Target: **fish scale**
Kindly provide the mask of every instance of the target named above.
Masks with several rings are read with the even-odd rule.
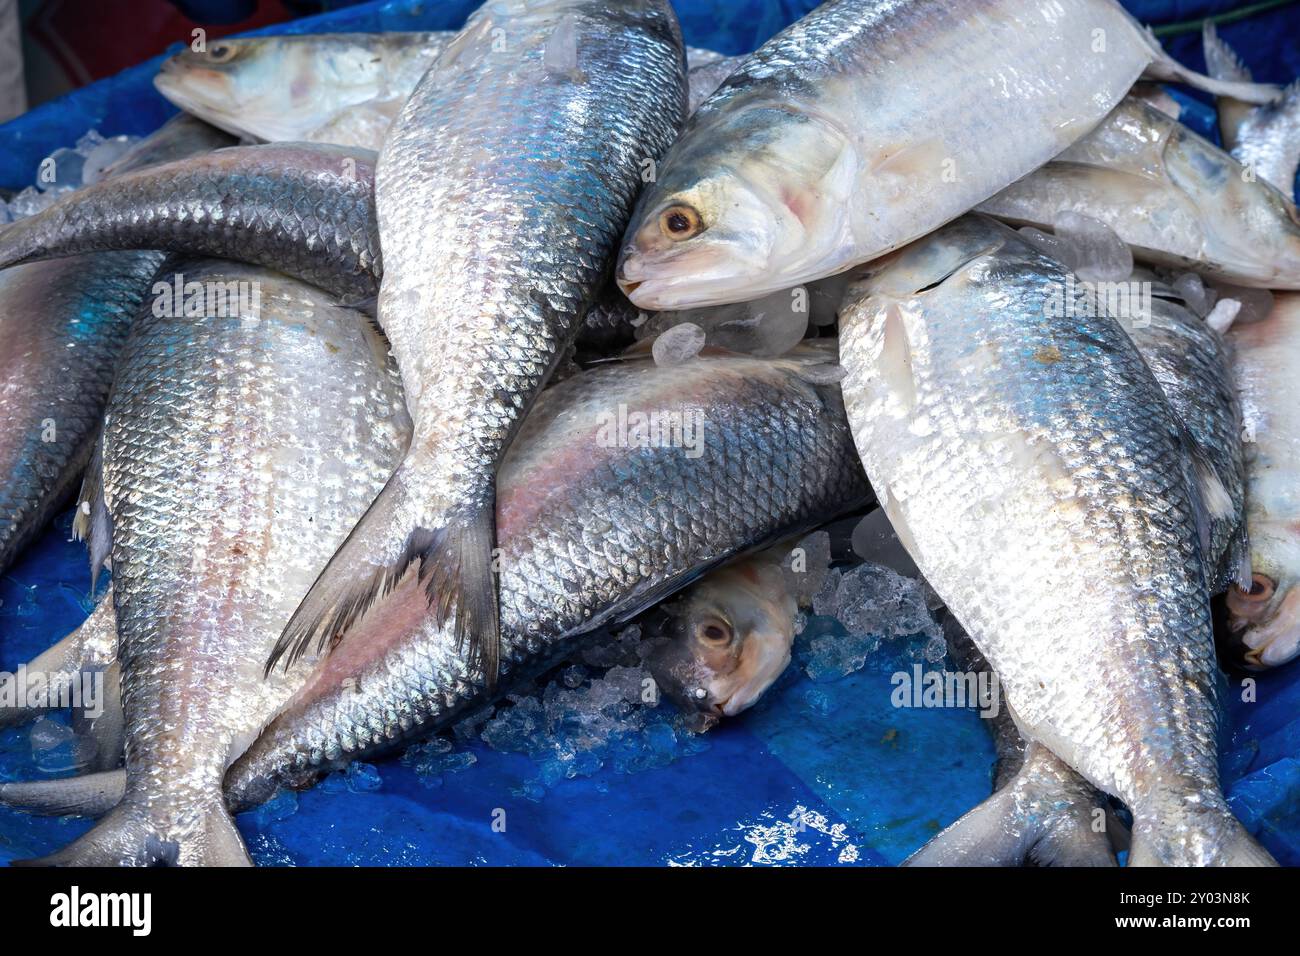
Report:
[[[718,560],[859,506],[869,495],[845,422],[836,387],[813,387],[798,377],[805,358],[772,361],[719,355],[664,369],[639,361],[593,369],[566,380],[541,395],[501,468],[498,503],[501,555],[502,675],[530,673],[569,648],[574,637],[604,623],[625,618],[681,587]],[[451,623],[441,628],[424,612],[423,595],[410,574],[354,625],[312,680],[227,775],[228,799],[236,808],[267,799],[276,786],[444,726],[457,715],[491,700],[482,668],[457,650]],[[632,409],[703,413],[701,456],[689,459],[678,446],[620,448],[599,443],[598,415],[615,413],[621,403]]]
[[[498,614],[492,565],[494,484],[498,462],[538,392],[574,340],[582,316],[597,294],[641,183],[642,163],[664,153],[676,132],[686,105],[685,57],[675,17],[664,0],[554,0],[542,3],[505,0],[481,7],[418,83],[386,138],[376,171],[376,207],[386,260],[377,313],[400,368],[416,432],[406,460],[297,611],[271,659],[293,659],[311,643],[333,637],[418,561],[436,617],[453,614],[461,638],[493,660],[497,646]]]
[[[0,367],[5,371],[0,386],[0,528],[0,571],[8,566],[70,496],[91,453],[118,354],[125,341],[132,317],[162,256],[154,253],[119,252],[48,263],[35,263],[0,272]],[[47,441],[47,422],[54,424],[54,439]]]
[[[846,408],[872,486],[915,562],[1001,678],[1005,700],[1025,736],[1046,746],[1095,785],[1126,801],[1135,817],[1133,860],[1146,863],[1269,862],[1231,814],[1219,786],[1216,739],[1215,663],[1207,577],[1197,515],[1199,496],[1186,435],[1133,342],[1114,318],[1094,315],[1084,294],[1075,294],[1073,315],[1057,319],[1043,304],[1067,288],[1068,271],[989,219],[966,217],[901,252],[851,289],[841,319]]]
[[[102,494],[95,505],[111,519],[113,587],[126,732],[126,791],[121,803],[89,833],[43,862],[74,864],[246,864],[246,852],[221,802],[221,780],[226,768],[306,677],[305,671],[262,677],[264,657],[313,577],[387,479],[410,437],[399,384],[381,340],[363,317],[309,286],[268,271],[212,260],[169,261],[158,277],[165,283],[178,271],[207,290],[240,282],[258,285],[259,305],[241,301],[220,315],[209,311],[200,319],[171,310],[142,309],[132,329],[110,397],[102,446]]]
[[[78,190],[41,212],[0,231],[0,266],[91,251],[143,248],[236,259],[274,269],[316,285],[350,301],[363,302],[374,297],[382,267],[377,228],[372,215],[373,152],[318,144],[274,144],[254,148],[234,147],[121,175]]]

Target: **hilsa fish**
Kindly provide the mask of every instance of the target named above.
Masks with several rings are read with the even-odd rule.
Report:
[[[311,581],[399,461],[411,433],[397,378],[381,338],[358,312],[341,307],[325,293],[280,275],[222,261],[169,261],[160,275],[181,271],[192,280],[224,289],[255,282],[260,288],[257,309],[240,300],[202,318],[144,308],[136,320],[112,388],[96,470],[88,477],[92,560],[111,556],[125,735],[124,796],[94,829],[39,863],[57,865],[248,864],[247,853],[222,800],[222,778],[227,768],[307,677],[306,670],[262,676],[265,656]],[[103,776],[80,782],[107,791]]]
[[[1069,271],[993,220],[969,215],[871,268],[850,290],[841,321],[844,402],[871,485],[910,556],[999,676],[1005,702],[1027,740],[1043,745],[1096,787],[1125,801],[1134,815],[1131,863],[1141,865],[1270,865],[1272,860],[1233,816],[1221,791],[1217,760],[1216,664],[1210,611],[1209,512],[1217,506],[1195,446],[1130,337],[1113,317],[1095,312],[1081,291],[1064,314],[1042,307],[1050,294],[1068,285]]]
[[[1226,334],[1233,351],[1233,368],[1242,399],[1247,482],[1246,503],[1252,578],[1228,593],[1229,627],[1233,641],[1246,666],[1256,670],[1281,665],[1300,655],[1300,508],[1295,477],[1300,446],[1300,420],[1293,397],[1300,366],[1300,294],[1279,294],[1267,319],[1234,325]]]
[[[380,150],[391,123],[423,75],[455,36],[456,31],[308,34],[220,39],[201,50],[187,49],[165,60],[153,82],[160,93],[177,106],[241,137],[270,142],[318,142]],[[713,51],[686,47],[692,109],[706,98],[742,58],[726,57]]]
[[[609,364],[575,375],[544,392],[502,465],[496,503],[501,550],[502,681],[527,674],[601,625],[620,622],[675,592],[721,561],[824,522],[869,500],[870,493],[853,450],[836,385],[820,384],[834,346],[805,349],[774,361],[727,354],[707,354],[680,366],[658,367],[643,359]],[[230,805],[244,808],[270,798],[279,786],[301,786],[321,772],[439,729],[500,694],[489,686],[484,662],[460,651],[452,623],[438,624],[428,613],[423,589],[412,571],[349,630],[296,696],[226,776]],[[608,440],[607,425],[622,407],[656,417],[701,413],[703,453],[695,457],[671,440],[645,446]]]
[[[414,563],[437,622],[454,620],[458,638],[486,661],[489,678],[497,672],[499,619],[493,563],[496,473],[501,457],[542,387],[576,336],[580,321],[601,286],[646,168],[662,154],[679,128],[686,100],[684,55],[678,25],[667,0],[547,0],[507,0],[480,8],[420,81],[386,139],[376,172],[376,202],[385,267],[377,314],[401,371],[416,432],[406,458],[297,610],[268,664],[285,663],[342,632],[376,597],[391,589]]]
[[[623,244],[617,280],[634,303],[643,309],[679,309],[752,299],[840,272],[889,252],[953,219],[1042,165],[1096,126],[1144,73],[1263,103],[1277,93],[1270,87],[1218,83],[1183,69],[1113,0],[829,0],[767,42],[736,69],[690,120],[640,201]]]
[[[1131,247],[1135,258],[1154,264],[1190,269],[1241,286],[1287,289],[1300,288],[1300,215],[1288,197],[1231,156],[1153,106],[1130,95],[1099,126],[1048,163],[977,206],[977,210],[1016,224],[1050,228],[1061,211],[1074,211],[1104,222]]]

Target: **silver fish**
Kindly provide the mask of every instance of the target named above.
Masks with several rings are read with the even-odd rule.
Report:
[[[645,660],[661,690],[688,712],[701,714],[707,724],[744,711],[758,701],[790,663],[798,606],[781,566],[789,547],[780,547],[727,565],[696,585],[682,601],[670,626],[670,638]]]
[[[125,797],[97,826],[65,849],[37,862],[58,865],[248,863],[247,854],[222,801],[222,774],[306,678],[306,671],[262,677],[265,655],[315,574],[386,480],[410,437],[399,385],[382,340],[355,311],[338,307],[325,293],[274,273],[212,261],[169,262],[160,276],[179,268],[189,281],[226,293],[224,306],[201,317],[144,308],[132,330],[110,398],[102,444],[102,494],[94,495],[97,535],[109,529],[126,732]]]
[[[175,105],[237,135],[255,140],[321,142],[379,150],[392,121],[423,75],[455,35],[454,30],[426,33],[311,34],[221,39],[201,51],[185,50],[165,61],[154,81],[156,88]],[[729,71],[740,59],[688,46],[692,108],[708,96]]]
[[[956,820],[902,863],[906,866],[1061,866],[1116,867],[1115,847],[1128,838],[1120,823],[1108,810],[1105,797],[1042,745],[1025,742],[1007,709],[1000,707],[987,721],[994,740],[997,757],[994,771],[993,796]],[[953,617],[948,614],[943,622],[950,655],[960,670],[986,682],[994,672]]]
[[[231,258],[283,272],[358,304],[373,300],[382,268],[372,195],[374,155],[367,151],[317,144],[275,144],[252,147],[234,147],[121,175],[74,192],[39,213],[0,230],[0,268],[20,263],[106,249],[157,249],[185,254]]]
[[[4,571],[73,494],[97,434],[114,367],[133,317],[162,258],[158,253],[146,252],[83,257],[0,272],[0,572]],[[169,124],[141,142],[114,166],[119,174],[149,164],[164,150],[182,154],[201,152],[225,141],[223,135],[193,120]],[[23,221],[6,229],[22,229]]]
[[[1270,288],[1300,288],[1300,216],[1288,198],[1264,181],[1253,177],[1238,161],[1154,107],[1132,97],[1125,99],[1097,129],[1065,150],[1054,160],[979,205],[976,209],[1010,222],[1048,228],[1061,210],[1072,210],[1105,222],[1133,249],[1135,257],[1151,263],[1190,268],[1240,285]]]
[[[571,638],[603,624],[623,620],[670,594],[716,562],[860,506],[869,495],[842,413],[837,387],[808,384],[830,355],[815,350],[772,361],[723,354],[662,368],[643,360],[604,365],[569,378],[543,393],[501,466],[497,499],[503,639],[502,680],[572,646]],[[425,593],[411,572],[348,631],[305,686],[226,776],[231,806],[244,807],[268,798],[276,787],[435,730],[490,700],[484,670],[459,650],[451,622],[440,628],[427,612]],[[682,423],[680,442],[634,430],[637,422]]]
[[[158,254],[114,253],[56,262],[38,263],[0,272],[0,570],[6,569],[74,494],[80,475],[89,460],[118,356],[133,316],[162,257]]]
[[[762,46],[737,69],[691,119],[638,206],[621,252],[618,280],[636,305],[649,309],[689,308],[753,298],[828,276],[882,255],[944,224],[1046,162],[1099,123],[1145,71],[1156,78],[1175,78],[1265,101],[1274,89],[1218,83],[1194,76],[1164,56],[1155,41],[1113,0],[829,0]]]
[[[1221,335],[1179,302],[1177,294],[1145,270],[1133,273],[1134,281],[1147,283],[1152,292],[1149,311],[1135,315],[1115,314],[1154,376],[1180,425],[1186,430],[1192,466],[1203,497],[1203,515],[1209,525],[1201,529],[1210,542],[1204,556],[1212,595],[1249,581],[1249,555],[1245,519],[1245,469],[1242,440],[1243,420],[1228,348]]]
[[[407,457],[296,612],[269,663],[288,653],[288,664],[312,642],[337,635],[378,595],[390,589],[415,562],[437,621],[454,619],[457,633],[495,674],[499,635],[496,585],[492,563],[496,466],[535,397],[569,346],[608,269],[645,168],[662,154],[677,131],[685,105],[684,56],[677,22],[666,0],[501,0],[478,9],[420,82],[386,139],[376,172],[376,203],[386,266],[377,311],[401,372],[416,431]]]
[[[1000,677],[1005,700],[1026,739],[1044,745],[1097,788],[1123,799],[1135,815],[1131,863],[1174,865],[1272,863],[1233,816],[1220,789],[1217,761],[1216,668],[1207,581],[1204,499],[1183,430],[1149,368],[1119,323],[1075,292],[1062,310],[1044,307],[1070,287],[1068,271],[989,219],[968,216],[877,265],[851,291],[842,318],[841,356],[847,412],[872,486],[914,561]]]
[[[1259,106],[1241,102],[1227,95],[1216,99],[1220,132],[1225,146],[1237,161],[1294,201],[1297,169],[1300,164],[1300,79],[1288,86],[1277,101]],[[1240,82],[1251,82],[1251,73],[1228,44],[1219,38],[1213,22],[1206,19],[1203,29],[1203,42],[1209,73],[1217,79]]]
[[[1234,353],[1234,369],[1244,408],[1247,481],[1247,513],[1253,578],[1247,588],[1228,592],[1229,628],[1249,667],[1264,668],[1280,665],[1300,655],[1300,511],[1295,476],[1300,465],[1300,414],[1293,399],[1295,383],[1300,372],[1300,294],[1277,295],[1273,310],[1264,321],[1234,325],[1227,334]]]

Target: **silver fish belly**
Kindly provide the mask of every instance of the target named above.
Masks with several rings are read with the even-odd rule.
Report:
[[[187,282],[240,294],[198,321],[193,313],[146,307],[133,328],[109,401],[102,453],[102,509],[112,536],[113,587],[126,732],[126,791],[121,803],[93,830],[43,862],[60,864],[247,863],[246,853],[222,802],[222,774],[306,677],[306,673],[263,675],[264,657],[313,577],[385,481],[410,434],[395,370],[386,360],[384,343],[355,311],[338,307],[325,293],[277,274],[221,262],[171,260],[160,276],[179,268]]]
[[[1104,314],[1081,321],[1073,311],[1090,307],[1079,294],[1058,310],[1045,307],[1068,286],[1066,270],[990,220],[968,216],[882,263],[853,289],[841,322],[845,404],[871,484],[913,559],[1001,678],[1004,699],[1026,737],[1047,747],[1096,786],[1124,800],[1134,812],[1134,864],[1271,863],[1232,815],[1219,787],[1214,653],[1204,541],[1197,515],[1199,495],[1186,438],[1150,369],[1118,322]]]

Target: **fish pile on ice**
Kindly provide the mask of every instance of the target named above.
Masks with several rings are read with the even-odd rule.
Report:
[[[817,681],[858,669],[882,639],[908,639],[917,658],[995,675],[1004,700],[997,792],[916,853],[913,864],[1111,864],[1126,824],[1130,865],[1271,864],[1271,858],[1232,815],[1218,782],[1216,614],[1224,666],[1278,667],[1300,654],[1300,524],[1293,484],[1300,425],[1287,391],[1300,367],[1300,220],[1291,197],[1300,147],[1300,90],[1257,84],[1209,27],[1210,78],[1182,68],[1113,0],[830,0],[745,57],[686,48],[668,0],[504,0],[482,7],[459,32],[224,39],[165,62],[155,85],[185,112],[143,141],[92,135],[43,162],[36,184],[0,206],[0,565],[8,566],[75,493],[75,530],[112,584],[81,628],[0,683],[0,727],[33,721],[52,752],[72,739],[47,717],[96,674],[104,705],[74,725],[88,743],[82,776],[0,785],[0,802],[35,812],[99,816],[95,827],[41,864],[247,864],[233,817],[347,767],[349,788],[374,785],[366,759],[397,750],[428,781],[473,763],[444,730],[535,758],[526,796],[607,763],[632,771],[704,745],[695,735],[754,704],[785,671],[810,613],[839,617],[850,639],[809,628],[798,657]],[[1167,82],[1217,95],[1225,151],[1182,125]]]

